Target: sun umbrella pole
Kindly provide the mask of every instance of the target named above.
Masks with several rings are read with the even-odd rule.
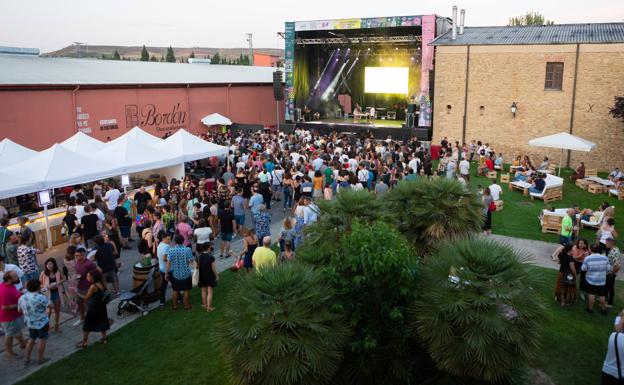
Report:
[[[565,150],[561,149],[560,160],[558,170],[558,176],[560,176],[561,168],[562,164],[563,154],[564,151]]]
[[[49,226],[48,215],[48,204],[44,205],[44,211],[45,223],[47,242],[47,246],[48,248],[52,248],[52,243],[51,234]]]

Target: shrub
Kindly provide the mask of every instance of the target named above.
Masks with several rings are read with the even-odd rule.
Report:
[[[428,352],[438,368],[460,378],[476,379],[478,383],[505,383],[516,377],[514,370],[525,367],[539,350],[539,336],[545,313],[545,307],[537,291],[539,280],[537,273],[511,246],[480,238],[470,238],[441,246],[422,269],[419,297],[410,311],[412,331]]]
[[[342,235],[339,243],[327,240],[332,250],[328,264],[322,267],[325,278],[337,292],[337,307],[347,315],[350,327],[355,331],[349,340],[344,359],[334,382],[344,384],[408,384],[417,361],[424,356],[416,352],[417,347],[414,339],[410,337],[407,327],[407,307],[415,299],[416,291],[417,260],[407,240],[390,225],[381,221],[370,224],[354,221],[351,225],[351,231]]]
[[[223,320],[218,324],[214,337],[227,362],[227,368],[232,384],[283,385],[326,384],[333,375],[339,365],[349,329],[345,320],[331,308],[335,300],[333,291],[323,281],[320,273],[300,263],[290,263],[263,270],[263,274],[243,277],[232,291],[233,295],[224,309]]]
[[[386,210],[392,214],[391,218],[401,233],[423,254],[429,252],[436,243],[445,240],[454,240],[462,238],[473,232],[479,231],[483,222],[483,218],[480,208],[480,204],[473,195],[459,181],[442,178],[431,178],[423,177],[413,181],[403,181],[387,194],[384,200],[387,206]]]

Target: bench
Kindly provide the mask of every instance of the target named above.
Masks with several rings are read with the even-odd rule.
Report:
[[[597,183],[590,183],[588,186],[587,190],[589,193],[596,194],[601,194],[605,192],[606,192],[606,188],[602,185]]]
[[[515,189],[516,190],[522,191],[524,195],[528,196],[529,194],[529,189],[532,185],[530,183],[519,181],[509,182],[509,187],[510,191]]]
[[[611,189],[608,191],[609,195],[613,195],[614,196],[619,200],[624,200],[624,185],[623,185],[618,188],[620,189]]]
[[[500,179],[500,183],[509,183],[510,181],[510,174],[508,173],[501,173]]]

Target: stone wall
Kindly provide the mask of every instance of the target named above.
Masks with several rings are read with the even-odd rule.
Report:
[[[565,45],[483,46],[470,46],[470,55],[466,117],[466,143],[473,139],[487,142],[509,162],[516,155],[528,155],[538,164],[545,155],[556,163],[560,163],[561,151],[527,146],[529,139],[561,132],[569,132],[572,108],[574,77],[577,45]],[[597,150],[589,154],[571,151],[570,165],[575,166],[580,161],[584,161],[587,167],[607,170],[617,166],[624,167],[624,123],[614,119],[607,113],[615,95],[624,95],[624,48],[624,44],[579,45],[579,53],[576,98],[572,133],[597,144]],[[451,141],[462,140],[466,70],[467,46],[440,46],[436,48],[435,94],[433,140],[437,142],[446,135]],[[562,91],[544,90],[546,62],[564,62]],[[518,107],[515,119],[511,113],[511,104],[515,101]],[[563,164],[568,163],[567,152],[563,152]]]

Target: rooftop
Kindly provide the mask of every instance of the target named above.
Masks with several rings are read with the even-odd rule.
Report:
[[[19,85],[125,85],[152,84],[201,84],[272,83],[272,72],[276,69],[271,67],[201,64],[166,63],[152,62],[87,59],[56,58],[42,57],[31,55],[0,54],[0,86]]]
[[[455,45],[524,45],[547,44],[569,44],[584,43],[588,44],[607,43],[624,43],[624,23],[618,23],[561,24],[530,26],[501,26],[479,27],[465,27],[463,35],[458,33],[456,41],[451,39],[452,30],[450,30],[441,35],[433,41],[432,45],[440,46]]]

